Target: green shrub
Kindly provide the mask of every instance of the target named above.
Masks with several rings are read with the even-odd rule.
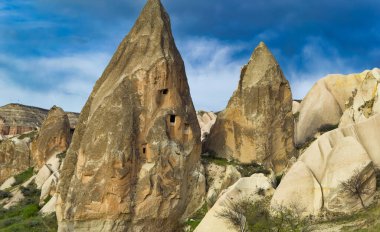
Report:
[[[66,156],[66,151],[57,155],[57,158],[59,158],[61,162],[62,162],[62,161]]]
[[[29,217],[36,216],[38,214],[39,208],[38,204],[32,204],[28,205],[22,208],[21,213],[21,214],[24,219],[31,218]]]
[[[242,177],[248,177],[252,175],[257,173],[261,173],[265,175],[269,175],[271,172],[262,165],[255,163],[251,163],[253,164],[241,164],[236,165],[237,170],[241,173]]]
[[[218,217],[224,220],[232,227],[236,229],[240,232],[271,231],[278,231],[295,232],[306,231],[311,224],[311,218],[307,217],[305,218],[301,218],[301,209],[295,207],[290,209],[286,208],[281,208],[278,212],[271,214],[269,211],[269,198],[265,198],[259,201],[254,201],[250,199],[243,199],[226,202],[225,206],[221,211],[217,212],[217,217]]]
[[[33,131],[26,133],[19,136],[18,139],[21,140],[22,140],[26,138],[34,139],[38,132],[36,131]]]
[[[18,205],[14,206],[7,210],[0,207],[0,232],[13,232],[18,231],[22,232],[26,231],[37,232],[50,232],[57,231],[57,222],[55,214],[44,217],[38,214],[40,209],[39,204],[40,191],[36,189],[36,184],[33,182],[26,187],[19,187],[25,197]]]
[[[284,173],[282,173],[280,174],[275,176],[276,183],[275,184],[276,186],[275,187],[277,188],[281,182],[282,179],[284,175]]]
[[[202,207],[195,213],[185,222],[185,226],[188,227],[188,230],[185,230],[191,232],[195,230],[195,229],[200,223],[207,213],[208,212],[208,208],[206,203],[204,203]]]
[[[12,185],[15,186],[23,183],[29,179],[33,176],[33,167],[30,167],[30,168],[23,172],[15,176],[15,180],[16,180],[14,184]]]
[[[12,197],[12,194],[6,191],[4,191],[0,190],[0,200],[3,199]]]

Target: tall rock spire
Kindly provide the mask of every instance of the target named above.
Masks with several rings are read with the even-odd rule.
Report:
[[[68,148],[71,140],[70,123],[69,119],[66,113],[59,107],[53,106],[50,110],[47,117],[42,125],[41,129],[36,138],[30,145],[32,156],[35,162],[37,168],[39,169],[53,156],[65,152]]]
[[[254,51],[247,65],[243,67],[238,88],[234,93],[230,100],[226,109],[219,114],[215,124],[211,131],[206,143],[206,149],[218,156],[239,161],[243,163],[250,163],[255,162],[264,164],[269,168],[273,168],[276,172],[280,172],[286,167],[288,159],[292,156],[294,150],[293,135],[292,96],[288,81],[285,78],[276,60],[265,44],[261,42]]]
[[[200,182],[198,168],[201,150],[200,143],[200,131],[190,94],[183,62],[174,42],[168,16],[159,0],[149,0],[131,31],[121,43],[103,74],[96,84],[83,110],[64,164],[58,190],[57,215],[59,222],[59,231],[175,231],[179,219],[197,207],[197,196],[203,196],[205,182]]]

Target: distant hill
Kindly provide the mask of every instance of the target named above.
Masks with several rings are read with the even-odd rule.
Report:
[[[28,106],[20,104],[11,103],[4,106],[0,107],[0,135],[10,135],[21,134],[35,129],[40,127],[47,116],[49,110],[32,106]],[[79,117],[79,113],[70,112],[66,112],[68,116],[70,121],[70,125],[71,129],[75,129]]]

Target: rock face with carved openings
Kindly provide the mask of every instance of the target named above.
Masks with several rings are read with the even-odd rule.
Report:
[[[60,231],[176,231],[180,219],[195,211],[202,204],[205,188],[203,170],[200,166],[201,136],[196,114],[191,98],[183,61],[175,45],[168,16],[159,0],[149,0],[128,36],[123,40],[102,76],[97,82],[82,112],[62,169],[57,198],[57,215]]]

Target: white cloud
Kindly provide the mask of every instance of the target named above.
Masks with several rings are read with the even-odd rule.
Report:
[[[225,44],[217,40],[202,38],[191,38],[179,43],[179,48],[185,62],[187,75],[191,91],[192,96],[196,109],[200,109],[217,111],[222,110],[226,107],[227,103],[233,92],[237,87],[240,75],[241,68],[249,59],[234,59],[234,55],[238,52],[242,51],[245,47],[244,45],[233,45]]]
[[[54,105],[60,106],[69,111],[80,111],[87,99],[96,81],[100,76],[112,54],[102,53],[80,53],[56,57],[25,58],[0,55],[0,106],[13,102],[48,108]],[[249,57],[238,58],[237,54],[247,50],[253,50],[252,46],[244,44],[231,45],[214,39],[198,38],[198,37],[179,41],[178,46],[185,62],[187,74],[192,96],[196,109],[219,111],[224,109],[233,92],[237,87],[239,80],[241,67],[248,62]],[[317,38],[311,38],[297,57],[289,58],[282,67],[292,86],[293,97],[297,99],[303,98],[317,80],[330,73],[349,73],[362,71],[350,69],[350,60],[341,58],[337,52],[331,46],[324,44]],[[299,60],[304,62],[301,69],[296,68]],[[277,56],[281,57],[281,51],[276,51]],[[39,83],[44,87],[38,88]]]
[[[336,73],[347,74],[356,72],[360,72],[363,70],[354,70],[352,65],[350,65],[352,61],[348,58],[342,58],[334,47],[329,44],[327,44],[321,39],[317,37],[311,37],[307,39],[307,43],[303,47],[302,52],[297,56],[292,59],[287,60],[284,68],[286,76],[291,83],[293,98],[296,99],[303,99],[308,92],[317,81],[327,75]],[[303,68],[301,69],[297,67],[297,61],[303,62]]]
[[[84,53],[67,56],[57,57],[27,58],[13,57],[4,55],[0,56],[0,62],[3,66],[0,66],[0,105],[11,103],[18,103],[48,108],[54,105],[62,106],[65,110],[79,112],[82,108],[90,93],[94,84],[101,74],[111,54],[97,53]],[[47,85],[47,87],[31,87],[29,83]],[[20,80],[20,76],[26,79],[16,82],[15,79]],[[19,75],[16,79],[15,75]]]

